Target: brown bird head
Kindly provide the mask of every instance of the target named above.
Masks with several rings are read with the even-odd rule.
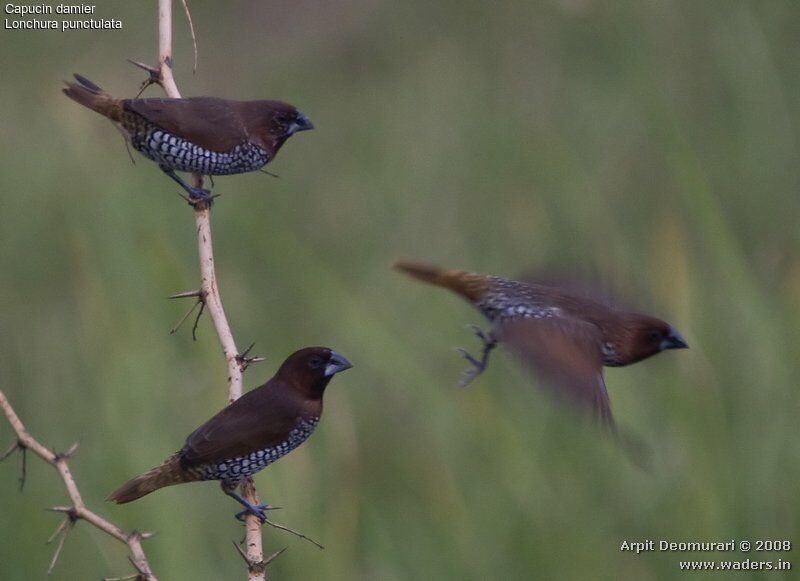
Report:
[[[252,101],[240,103],[245,110],[243,117],[253,141],[261,140],[265,149],[273,149],[277,151],[287,139],[297,132],[314,129],[314,126],[307,116],[288,103],[277,101]]]
[[[321,398],[325,389],[333,376],[352,367],[351,363],[341,355],[331,349],[323,347],[308,347],[297,351],[288,357],[281,366],[276,375],[290,381],[310,398],[315,399]]]
[[[677,349],[688,348],[687,343],[679,333],[667,323],[657,318],[645,315],[630,313],[622,316],[617,337],[607,337],[603,347],[605,357],[608,351],[614,351],[617,359],[616,365],[628,365],[647,358],[668,349]]]

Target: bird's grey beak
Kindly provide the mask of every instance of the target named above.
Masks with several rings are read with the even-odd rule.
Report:
[[[352,367],[352,365],[346,358],[334,351],[332,351],[327,365],[326,365],[324,373],[326,377],[330,377],[338,373],[346,370]]]
[[[295,133],[301,131],[314,129],[314,125],[306,115],[298,111],[294,122],[291,127],[291,133]]]
[[[672,329],[667,337],[662,341],[661,346],[661,350],[672,349],[679,349],[688,348],[688,345],[681,335],[676,330]]]

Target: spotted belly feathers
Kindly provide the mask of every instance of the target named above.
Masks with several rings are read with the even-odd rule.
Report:
[[[269,154],[263,149],[250,143],[243,143],[226,152],[217,152],[202,148],[186,140],[156,128],[150,128],[147,132],[131,135],[131,143],[134,148],[153,161],[174,170],[210,175],[226,175],[250,172],[259,169],[269,161]]]
[[[202,475],[202,480],[221,480],[231,483],[236,483],[247,476],[251,476],[295,449],[311,435],[319,422],[319,418],[314,417],[307,420],[303,419],[299,420],[295,428],[291,430],[286,440],[275,446],[254,451],[249,454],[206,465]]]

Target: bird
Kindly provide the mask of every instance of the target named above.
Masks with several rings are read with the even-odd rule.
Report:
[[[678,331],[663,320],[644,314],[619,310],[611,306],[562,288],[500,277],[447,269],[427,264],[399,260],[394,268],[419,280],[449,289],[475,306],[490,321],[490,331],[484,332],[479,326],[471,326],[483,345],[480,357],[475,357],[463,349],[458,349],[471,365],[460,384],[467,385],[486,369],[491,351],[500,343],[505,343],[532,368],[557,395],[581,409],[586,410],[604,426],[614,432],[615,428],[602,368],[625,366],[641,361],[665,350],[688,348],[687,343]]]
[[[190,200],[207,200],[211,194],[209,190],[188,185],[175,172],[180,171],[212,176],[245,173],[259,170],[273,159],[286,140],[297,132],[313,129],[314,126],[307,116],[288,103],[267,100],[237,101],[214,97],[117,99],[83,76],[74,74],[75,82],[66,82],[62,92],[76,102],[110,119],[120,130],[131,145],[147,158],[158,163],[161,170],[188,192]]]
[[[306,347],[295,352],[285,360],[270,380],[240,397],[199,427],[187,437],[181,449],[154,468],[126,482],[111,494],[107,500],[121,504],[136,500],[163,487],[196,481],[219,480],[223,491],[245,508],[235,516],[240,520],[247,514],[253,514],[265,523],[267,504],[253,505],[235,491],[243,479],[254,474],[294,450],[310,436],[320,422],[324,391],[334,375],[353,367],[345,357],[327,347]]]

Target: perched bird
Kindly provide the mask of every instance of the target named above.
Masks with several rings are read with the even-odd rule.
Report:
[[[191,199],[207,199],[209,190],[189,186],[176,174],[176,170],[204,175],[227,175],[256,171],[271,161],[288,138],[300,131],[313,129],[312,122],[292,105],[278,101],[236,101],[212,97],[116,99],[87,79],[75,74],[76,82],[67,82],[63,92],[70,98],[110,119],[120,130],[134,148],[148,158],[158,163],[161,170],[178,183],[189,193]]]
[[[475,358],[463,349],[459,350],[472,365],[461,383],[466,385],[486,368],[490,352],[501,342],[506,343],[532,367],[559,396],[565,397],[580,408],[589,409],[607,428],[615,429],[602,372],[602,366],[624,366],[643,360],[664,350],[686,348],[687,344],[678,332],[664,321],[647,315],[617,310],[603,303],[554,287],[455,270],[447,270],[431,265],[400,261],[394,267],[417,279],[449,289],[467,300],[480,310],[491,323],[491,330],[487,333],[474,326],[476,334],[484,343],[481,358]]]
[[[333,375],[350,368],[350,362],[335,351],[321,347],[309,347],[297,351],[286,359],[277,372],[267,383],[245,394],[218,413],[188,436],[182,448],[158,466],[128,481],[107,498],[118,503],[127,503],[166,486],[195,481],[220,480],[223,492],[241,504],[245,509],[236,515],[240,520],[247,512],[265,521],[265,504],[253,505],[236,493],[236,488],[244,478],[261,470],[302,444],[313,432],[321,417],[323,394]]]

